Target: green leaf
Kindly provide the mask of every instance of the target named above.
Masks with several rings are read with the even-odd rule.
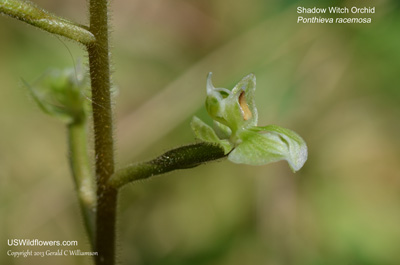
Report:
[[[230,153],[228,159],[235,163],[242,163],[252,165],[262,165],[282,160],[286,160],[293,171],[298,171],[304,164],[307,159],[307,147],[303,139],[298,134],[288,129],[273,125],[262,127],[253,127],[250,129],[241,131],[239,137],[242,142]]]
[[[220,145],[224,148],[225,154],[229,153],[232,149],[233,146],[227,140],[223,140],[219,139],[214,130],[208,125],[203,122],[203,121],[196,117],[193,117],[191,124],[191,127],[196,137],[200,140],[205,142],[216,143]]]

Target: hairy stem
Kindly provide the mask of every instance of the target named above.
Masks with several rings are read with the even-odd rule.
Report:
[[[41,8],[29,1],[25,0],[0,0],[0,13],[4,14],[25,22],[48,32],[63,36],[83,44],[87,45],[95,41],[94,35],[89,31],[87,27],[78,24],[56,16]]]
[[[92,99],[95,147],[95,160],[97,187],[96,235],[95,238],[95,249],[99,254],[96,258],[96,265],[102,264],[111,265],[115,264],[116,219],[117,197],[117,190],[107,184],[108,180],[114,172],[113,138],[110,81],[110,67],[108,31],[109,30],[108,19],[108,0],[90,0],[89,4],[90,20],[90,30],[94,35],[96,39],[95,43],[88,46],[88,50],[90,71],[92,92]]]
[[[169,151],[151,161],[130,165],[116,172],[109,181],[110,185],[116,188],[119,188],[126,184],[134,181],[148,178],[157,175],[163,174],[174,170],[192,168],[205,163],[226,157],[225,156],[223,147],[216,144],[203,142],[180,147]]]
[[[68,134],[69,156],[70,164],[76,187],[85,225],[93,248],[94,242],[94,227],[96,200],[95,184],[90,167],[87,148],[87,142],[86,119],[82,120],[76,121],[68,125]]]

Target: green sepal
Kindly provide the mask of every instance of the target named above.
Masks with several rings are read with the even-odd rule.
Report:
[[[223,147],[225,154],[227,154],[231,151],[233,147],[231,143],[228,140],[224,139],[219,139],[215,132],[211,127],[195,116],[194,116],[191,123],[191,127],[197,139],[206,142],[215,143],[220,145]]]
[[[244,130],[240,132],[239,136],[241,143],[229,154],[228,159],[235,163],[242,163],[252,165],[262,165],[282,160],[286,160],[293,171],[298,171],[304,164],[307,159],[307,147],[304,140],[299,135],[292,131],[275,125],[271,125],[263,127],[253,127],[248,130]]]

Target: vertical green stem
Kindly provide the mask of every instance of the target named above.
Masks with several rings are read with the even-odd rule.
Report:
[[[88,50],[92,92],[92,99],[95,146],[97,190],[96,234],[95,239],[95,249],[99,254],[96,258],[96,265],[104,264],[111,265],[115,264],[116,218],[117,194],[117,190],[106,183],[114,171],[113,137],[111,99],[110,94],[110,69],[109,46],[108,33],[109,35],[108,14],[108,0],[90,0],[89,4],[90,20],[90,30],[94,35],[96,39],[95,43],[88,46]]]
[[[89,160],[87,148],[87,135],[86,120],[84,117],[83,120],[76,121],[68,125],[68,134],[69,156],[70,164],[76,187],[85,225],[93,248],[94,240],[94,218],[96,202],[95,184],[92,176],[90,163]]]

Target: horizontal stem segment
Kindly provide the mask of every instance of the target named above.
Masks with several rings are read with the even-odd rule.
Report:
[[[92,43],[96,40],[93,34],[87,29],[89,28],[56,16],[41,8],[29,1],[25,0],[0,0],[0,13],[4,14],[22,21],[49,32],[65,37],[83,44],[88,45]]]
[[[220,146],[216,144],[203,142],[180,147],[169,151],[158,157],[150,161],[131,165],[119,170],[113,175],[109,181],[110,185],[116,188],[119,188],[126,184],[134,181],[148,178],[157,175],[180,169],[192,168],[207,162],[214,161],[226,157],[224,153],[224,149]]]

